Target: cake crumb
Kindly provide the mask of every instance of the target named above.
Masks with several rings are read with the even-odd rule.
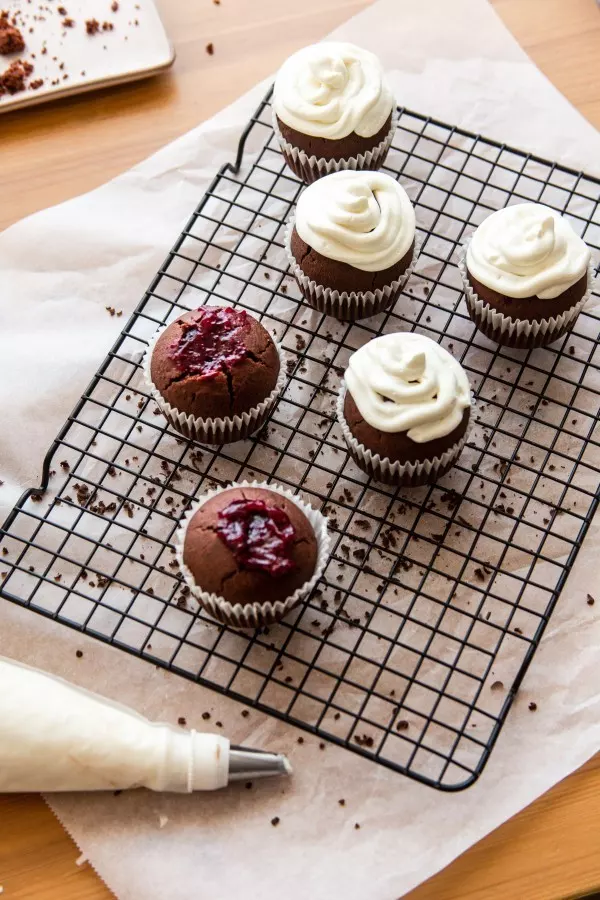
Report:
[[[177,722],[178,720],[178,725],[185,727],[187,724],[186,718],[182,716],[179,716]]]
[[[280,817],[276,816],[271,819],[271,825],[274,827],[278,826],[278,825],[280,822]]]
[[[536,711],[537,709],[537,704],[533,701],[529,703],[528,708],[531,711]]]
[[[25,48],[25,42],[21,31],[14,25],[9,23],[8,19],[4,17],[0,17],[0,55],[5,55],[22,52]]]
[[[83,653],[80,649],[76,650],[76,656],[77,658],[81,658],[83,657]]]
[[[587,601],[587,605],[592,606],[595,604],[595,600],[593,596],[592,595],[588,593],[586,603]]]
[[[26,79],[30,76],[33,71],[33,65],[29,62],[18,59],[13,61],[5,71],[0,76],[0,95],[6,93],[13,95],[24,90]]]
[[[116,13],[119,9],[119,4],[118,0],[113,0],[112,4],[111,5],[111,11]]]
[[[166,824],[167,824],[169,820],[168,816],[164,815],[160,815],[159,818],[159,828],[164,828]]]
[[[100,29],[100,23],[95,19],[90,19],[85,21],[86,31],[87,35],[95,35]]]
[[[214,46],[212,42],[209,42],[206,46],[206,51],[208,55],[212,56],[214,53]]]

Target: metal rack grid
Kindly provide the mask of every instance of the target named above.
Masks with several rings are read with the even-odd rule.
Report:
[[[392,311],[354,325],[323,317],[302,303],[283,254],[283,229],[302,186],[286,167],[274,140],[268,94],[241,137],[236,163],[223,166],[45,459],[42,487],[25,493],[4,525],[0,566],[4,597],[278,717],[439,789],[456,790],[469,786],[482,772],[598,504],[600,376],[599,313],[582,313],[572,334],[549,348],[526,352],[499,348],[476,331],[466,313],[454,254],[458,244],[490,211],[520,199],[544,202],[563,213],[592,248],[600,247],[600,181],[403,109],[385,170],[402,181],[415,204],[423,245],[414,275]],[[178,575],[171,545],[178,520],[192,498],[212,486],[243,478],[271,480],[293,487],[329,516],[334,535],[330,564],[310,600],[279,625],[250,635],[217,625],[194,606]],[[399,491],[370,481],[347,456],[333,412],[339,379],[351,351],[376,334],[399,329],[417,330],[444,344],[465,366],[477,399],[472,434],[458,465],[435,486]],[[142,386],[140,359],[156,327],[207,301],[238,305],[254,312],[283,343],[291,359],[286,390],[269,424],[253,439],[215,451],[184,440],[169,430]]]

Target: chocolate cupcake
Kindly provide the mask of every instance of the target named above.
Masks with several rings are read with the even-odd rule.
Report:
[[[459,266],[465,287],[465,296],[469,314],[479,329],[489,338],[505,346],[526,349],[550,344],[571,330],[590,293],[591,287],[590,250],[565,219],[552,209],[540,204],[524,203],[507,207],[492,214],[478,227],[461,253]]]
[[[465,442],[469,423],[471,399],[468,379],[461,365],[442,346],[423,336],[413,333],[392,333],[372,340],[351,355],[338,400],[338,418],[351,455],[360,468],[380,481],[401,486],[416,486],[434,482],[447,472],[457,460]]]
[[[329,545],[326,522],[323,516],[288,491],[278,486],[243,483],[210,492],[188,513],[177,535],[177,555],[182,572],[193,595],[208,612],[221,622],[243,628],[256,628],[278,621],[310,593],[324,569]]]
[[[285,376],[281,351],[261,324],[245,311],[226,307],[204,306],[179,317],[156,335],[147,352],[145,363],[146,381],[155,400],[173,427],[187,437],[211,444],[221,444],[240,440],[252,434],[262,426],[276,404]]]
[[[309,183],[332,172],[344,169],[377,169],[382,165],[389,150],[397,122],[394,99],[377,56],[350,43],[322,42],[302,49],[286,60],[276,77],[273,96],[273,126],[287,164],[297,176]]]
[[[415,212],[408,196],[398,181],[383,173],[345,171],[329,175],[306,188],[298,200],[294,221],[288,227],[286,243],[292,271],[306,300],[319,311],[343,320],[356,320],[374,315],[393,305],[409,277],[416,257]]]

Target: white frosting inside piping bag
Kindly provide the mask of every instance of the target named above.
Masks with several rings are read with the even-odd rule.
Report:
[[[159,791],[185,792],[216,789],[227,785],[229,764],[229,741],[221,736],[176,730],[167,725],[152,723],[131,710],[31,668],[0,658],[0,792],[36,792],[123,789],[142,786]]]
[[[392,333],[371,340],[351,356],[345,375],[346,386],[366,422],[380,431],[391,433],[407,432],[409,438],[418,443],[424,443],[448,435],[460,424],[465,409],[470,406],[471,399],[468,378],[461,365],[440,345],[428,338],[414,333]]]
[[[301,194],[296,207],[295,226],[300,237],[316,251],[327,258],[343,262],[365,271],[374,272],[382,271],[398,262],[408,251],[415,237],[415,214],[410,199],[400,184],[389,175],[378,172],[345,170],[325,176],[307,187]]]
[[[591,252],[582,239],[576,235],[568,221],[550,208],[541,204],[523,203],[504,208],[490,215],[475,231],[468,246],[466,263],[468,270],[475,279],[491,289],[515,299],[537,296],[543,299],[553,299],[573,285],[587,272]]]
[[[273,103],[276,114],[286,125],[306,135],[335,140],[343,138],[354,132],[362,137],[370,137],[380,130],[390,115],[394,102],[392,93],[385,79],[381,64],[375,55],[350,43],[322,42],[302,49],[288,58],[279,71],[275,80]]]

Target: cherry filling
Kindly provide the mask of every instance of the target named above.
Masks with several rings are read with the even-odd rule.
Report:
[[[232,552],[240,568],[264,571],[273,577],[280,577],[296,569],[296,564],[291,557],[291,553],[296,532],[286,513],[280,508],[268,505],[263,500],[236,500],[218,513],[217,533],[221,540]]]
[[[243,333],[248,327],[248,317],[245,311],[239,311],[229,308],[205,307],[197,310],[194,320],[183,325],[183,332],[177,343],[171,347],[171,358],[177,362],[180,369],[190,374],[197,374],[204,378],[210,378],[227,369],[233,364],[245,358],[248,352],[243,339]]]

